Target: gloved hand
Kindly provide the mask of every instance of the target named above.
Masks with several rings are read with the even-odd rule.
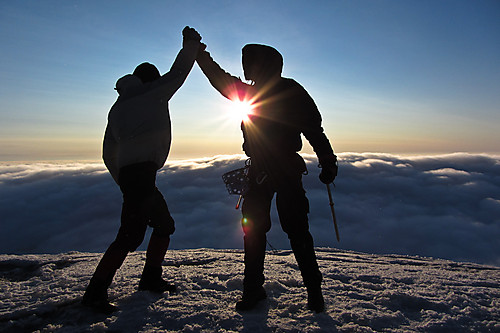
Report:
[[[183,36],[183,46],[186,41],[192,41],[192,40],[200,42],[202,38],[201,36],[195,29],[188,26],[186,26],[183,30],[182,32]]]
[[[329,184],[333,182],[335,179],[337,175],[338,171],[338,166],[337,159],[336,155],[331,155],[323,156],[319,158],[320,165],[322,169],[320,174],[319,177],[320,181],[325,184]]]

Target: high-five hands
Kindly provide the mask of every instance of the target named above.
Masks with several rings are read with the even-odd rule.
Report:
[[[187,26],[183,29],[182,33],[183,37],[183,44],[188,41],[195,41],[200,42],[202,38],[201,36],[195,29],[188,26]]]

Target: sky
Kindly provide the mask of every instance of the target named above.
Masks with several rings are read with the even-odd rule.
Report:
[[[326,306],[325,312],[316,314],[306,308],[306,291],[292,253],[288,250],[269,252],[266,256],[265,269],[266,279],[264,287],[268,296],[254,310],[245,312],[235,311],[234,305],[241,295],[243,280],[242,250],[195,249],[170,251],[163,265],[164,277],[177,286],[178,293],[158,295],[145,291],[136,291],[144,261],[144,252],[131,253],[118,272],[108,291],[109,298],[120,309],[109,316],[94,313],[80,305],[80,301],[100,254],[77,252],[47,255],[0,255],[0,321],[3,333],[34,332],[113,332],[134,333],[177,332],[264,333],[271,332],[290,333],[301,332],[316,333],[389,332],[498,332],[500,328],[500,268],[496,267],[434,259],[393,255],[382,256],[330,249],[317,250],[318,263],[323,275],[322,289]]]
[[[181,46],[181,30],[187,25],[197,28],[215,60],[227,71],[241,77],[241,48],[248,43],[260,43],[275,46],[284,56],[283,76],[293,78],[303,85],[314,99],[322,114],[324,128],[336,152],[426,154],[461,152],[478,153],[498,153],[500,109],[500,3],[496,1],[389,1],[191,1],[176,1],[1,1],[0,9],[0,161],[64,160],[99,160],[108,111],[117,97],[113,87],[118,78],[133,71],[138,64],[147,61],[156,64],[162,73],[167,72]],[[218,94],[195,65],[184,85],[169,102],[173,128],[172,160],[241,153],[240,121],[231,115],[231,103]],[[312,152],[307,145],[303,152]]]
[[[310,204],[309,224],[316,246],[375,254],[409,255],[500,266],[500,157],[483,154],[455,154],[424,156],[408,156],[374,153],[341,153],[339,174],[332,192],[340,237],[340,243],[336,240],[326,187],[318,179],[319,169],[313,155],[305,155],[309,174],[302,178]],[[116,236],[120,224],[121,192],[101,162],[79,163],[4,163],[0,165],[0,253],[13,254],[67,253],[71,251],[104,252]],[[228,155],[208,158],[170,161],[158,174],[157,186],[164,195],[176,224],[176,232],[171,236],[170,249],[212,248],[219,249],[242,249],[241,210],[235,210],[238,195],[229,195],[221,178],[223,173],[244,166],[243,155]],[[289,241],[280,226],[274,203],[271,213],[272,227],[268,235],[269,249],[290,249]],[[151,228],[139,250],[146,250]]]

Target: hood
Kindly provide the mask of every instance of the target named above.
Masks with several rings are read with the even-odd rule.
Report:
[[[256,44],[246,44],[242,50],[242,63],[246,80],[247,79],[256,82],[269,79],[270,77],[277,76],[281,76],[283,65],[283,56],[274,48],[266,45]]]
[[[120,96],[124,97],[128,97],[136,95],[141,92],[143,88],[143,84],[141,80],[136,76],[131,74],[127,74],[119,79],[116,83],[116,87],[115,88]]]

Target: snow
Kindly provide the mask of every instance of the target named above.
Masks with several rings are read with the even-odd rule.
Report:
[[[269,296],[254,311],[238,313],[233,306],[242,293],[243,254],[241,250],[192,249],[168,251],[164,264],[164,276],[175,283],[179,290],[176,294],[159,295],[136,291],[145,256],[143,251],[131,253],[117,274],[109,291],[110,297],[119,307],[119,311],[110,316],[96,314],[80,305],[81,296],[100,257],[100,253],[71,252],[60,254],[48,254],[0,255],[0,332],[7,332],[437,332],[500,332],[500,267],[413,256],[369,254],[330,248],[317,248],[318,261],[324,277],[323,288],[327,308],[325,313],[315,314],[306,308],[306,293],[293,254],[288,250],[268,251],[266,258],[266,290]]]

